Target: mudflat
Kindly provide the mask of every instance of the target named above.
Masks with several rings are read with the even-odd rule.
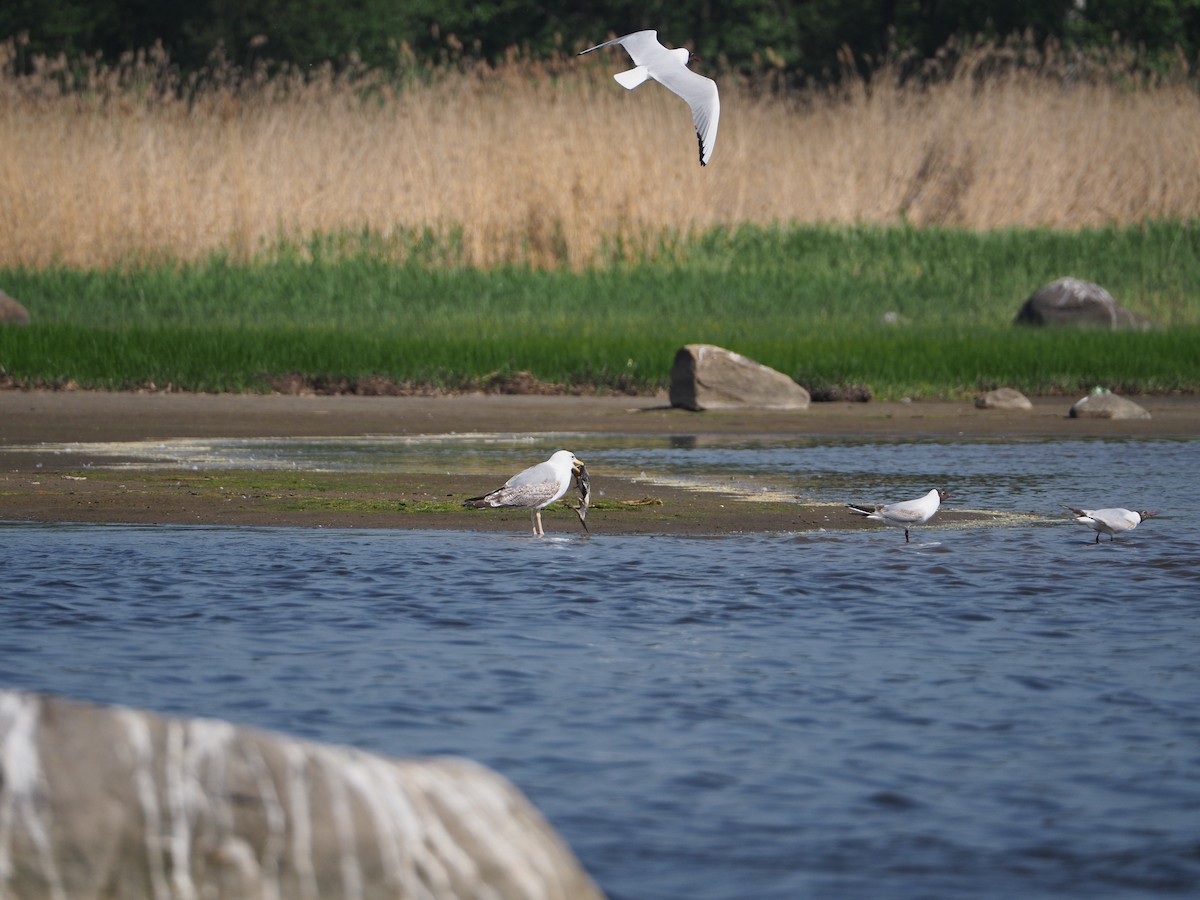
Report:
[[[1200,437],[1200,397],[1133,397],[1152,414],[1149,420],[1069,419],[1070,397],[1035,398],[1033,411],[979,410],[970,401],[818,403],[803,411],[736,410],[696,413],[670,408],[665,397],[592,397],[471,394],[434,397],[376,397],[0,390],[0,521],[225,524],[523,531],[530,517],[524,512],[462,509],[462,500],[494,488],[537,454],[515,452],[512,469],[482,478],[434,472],[398,475],[169,471],[139,467],[104,468],[112,459],[89,444],[178,438],[301,437],[509,434],[546,434],[546,449],[564,445],[586,460],[588,435],[915,438],[1056,438],[1079,437],[1190,438]],[[593,485],[603,484],[603,496],[586,519],[592,533],[689,533],[790,532],[879,527],[835,505],[739,499],[716,492],[693,491],[592,471]],[[582,529],[575,513],[561,505],[542,514],[549,533],[576,533]],[[982,515],[942,508],[940,522],[964,522]]]

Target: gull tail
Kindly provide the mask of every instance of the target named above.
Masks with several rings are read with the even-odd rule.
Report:
[[[639,86],[649,78],[648,68],[643,65],[627,71],[615,74],[614,79],[626,89],[631,90]]]
[[[875,513],[875,509],[869,509],[851,504],[846,504],[849,509],[853,512],[865,516],[870,516]]]

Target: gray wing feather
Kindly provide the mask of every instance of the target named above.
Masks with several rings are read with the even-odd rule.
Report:
[[[493,506],[532,508],[550,502],[558,491],[558,484],[554,481],[536,483],[509,484],[488,495],[485,499]]]

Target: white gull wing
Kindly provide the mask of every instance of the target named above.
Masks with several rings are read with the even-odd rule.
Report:
[[[677,69],[668,69],[661,73],[650,72],[651,76],[687,102],[691,110],[699,145],[700,165],[705,166],[711,158],[715,145],[720,113],[720,106],[718,90],[715,81],[682,67]]]
[[[903,504],[893,504],[879,508],[876,512],[876,516],[882,520],[894,523],[911,524],[922,524],[930,518],[935,510],[931,510],[926,507],[916,507]]]
[[[625,35],[599,44],[581,51],[579,55],[583,55],[610,46],[620,45],[624,47],[636,65],[648,65],[671,52],[657,40],[657,32],[653,30],[644,30]]]
[[[690,52],[683,48],[667,49],[657,39],[657,31],[645,30],[623,36],[586,49],[579,56],[609,46],[622,45],[638,68],[615,76],[620,84],[630,89],[636,88],[647,77],[657,81],[687,102],[691,111],[698,140],[700,165],[705,166],[711,158],[715,145],[720,113],[719,93],[715,81],[687,69]]]

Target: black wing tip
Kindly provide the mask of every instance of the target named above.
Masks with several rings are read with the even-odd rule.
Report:
[[[697,131],[698,146],[699,148],[699,159],[701,167],[705,167],[707,164],[704,158],[705,154],[705,150],[702,135]]]

